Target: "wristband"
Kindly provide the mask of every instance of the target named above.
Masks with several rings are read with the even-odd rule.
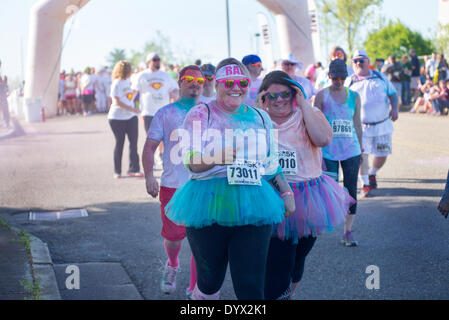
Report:
[[[283,198],[286,196],[294,196],[294,193],[291,191],[286,191],[288,192],[284,192],[284,193],[280,195],[282,199]]]
[[[185,158],[185,162],[184,162],[186,169],[190,170],[189,169],[189,166],[191,157],[192,157],[196,154],[201,153],[198,151],[192,151],[188,152]]]

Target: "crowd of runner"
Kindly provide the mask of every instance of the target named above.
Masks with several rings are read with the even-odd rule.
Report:
[[[362,191],[360,197],[370,197],[378,186],[376,176],[393,150],[392,139],[394,121],[398,120],[400,100],[405,103],[402,84],[395,83],[394,56],[384,67],[372,62],[365,50],[356,50],[350,58],[340,46],[331,51],[327,70],[319,62],[306,68],[305,77],[299,74],[303,64],[291,54],[277,62],[277,70],[264,72],[263,62],[258,55],[247,55],[241,60],[227,58],[215,65],[198,62],[178,70],[174,65],[163,71],[161,57],[156,53],[147,54],[145,70],[133,70],[130,62],[123,60],[116,63],[112,70],[87,68],[83,73],[61,73],[58,114],[80,114],[105,113],[115,140],[113,156],[114,179],[122,178],[122,157],[125,138],[129,139],[129,160],[127,176],[144,178],[148,195],[160,198],[163,244],[167,257],[160,285],[162,292],[169,294],[176,290],[176,278],[180,268],[178,257],[183,239],[187,237],[192,253],[190,263],[190,283],[186,291],[188,297],[195,300],[218,299],[229,263],[234,290],[238,299],[289,299],[303,277],[306,258],[321,234],[342,229],[341,244],[347,247],[358,246],[353,229],[357,206],[357,186],[360,177]],[[142,118],[147,136],[141,158],[137,149],[139,114]],[[449,187],[438,208],[446,217],[449,210]],[[163,166],[160,182],[153,173],[156,165]],[[445,103],[435,102],[436,107],[442,115],[445,111]],[[440,79],[440,90],[446,90],[446,83]],[[413,80],[417,70],[411,67]],[[415,106],[422,99],[417,95]],[[416,60],[411,49],[412,63]],[[339,177],[340,166],[344,177]]]

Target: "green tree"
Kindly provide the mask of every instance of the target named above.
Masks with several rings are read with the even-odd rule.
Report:
[[[434,49],[432,41],[424,38],[421,34],[410,29],[398,20],[395,24],[391,20],[387,26],[377,31],[369,33],[367,39],[364,44],[364,46],[368,54],[372,59],[377,58],[382,58],[386,59],[389,55],[394,55],[398,57],[402,56],[403,54],[407,54],[409,49],[413,48],[418,56],[430,54]]]
[[[318,0],[317,5],[318,9],[325,18],[324,21],[328,21],[327,26],[329,33],[337,32],[339,37],[340,36],[344,37],[350,54],[352,53],[356,43],[357,43],[358,33],[361,25],[366,25],[368,21],[374,17],[373,10],[382,4],[383,0]]]
[[[106,59],[109,64],[109,65],[112,69],[118,61],[127,59],[125,49],[119,49],[115,48],[114,50],[110,52],[108,57]]]
[[[444,24],[446,25],[439,24],[438,29],[438,34],[436,40],[437,51],[440,53],[444,53],[445,55],[449,55],[449,24]]]
[[[159,55],[163,62],[168,62],[170,63],[174,61],[174,57],[173,52],[171,48],[171,42],[169,38],[164,35],[161,31],[157,30],[156,35],[154,39],[148,42],[146,42],[142,51],[132,51],[130,60],[134,67],[137,67],[141,62],[145,63],[146,57],[149,53],[154,52]]]

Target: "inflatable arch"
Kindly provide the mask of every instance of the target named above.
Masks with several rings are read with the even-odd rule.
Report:
[[[41,121],[41,107],[45,107],[45,114],[50,117],[56,115],[57,108],[58,84],[64,25],[74,12],[79,10],[91,0],[41,0],[31,8],[25,86],[24,90],[25,100],[25,113],[27,122],[34,122]],[[292,53],[306,65],[314,62],[314,54],[313,50],[308,5],[308,0],[256,0],[274,14],[276,22],[281,56],[287,56]],[[56,66],[52,61],[57,61]]]

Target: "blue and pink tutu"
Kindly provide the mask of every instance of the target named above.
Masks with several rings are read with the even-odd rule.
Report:
[[[200,228],[216,224],[229,227],[235,226],[252,225],[259,226],[263,225],[280,223],[284,218],[285,209],[283,201],[278,194],[273,188],[265,179],[261,179],[262,186],[229,185],[226,177],[223,178],[215,178],[207,180],[190,180],[177,190],[165,208],[166,216],[178,225],[184,225],[188,227]]]
[[[295,199],[296,210],[292,215],[281,222],[273,226],[273,237],[277,237],[283,240],[291,239],[296,244],[300,238],[311,236],[315,237],[325,232],[330,232],[344,223],[350,207],[356,202],[343,187],[326,175],[321,175],[320,177],[302,182],[290,183]]]

